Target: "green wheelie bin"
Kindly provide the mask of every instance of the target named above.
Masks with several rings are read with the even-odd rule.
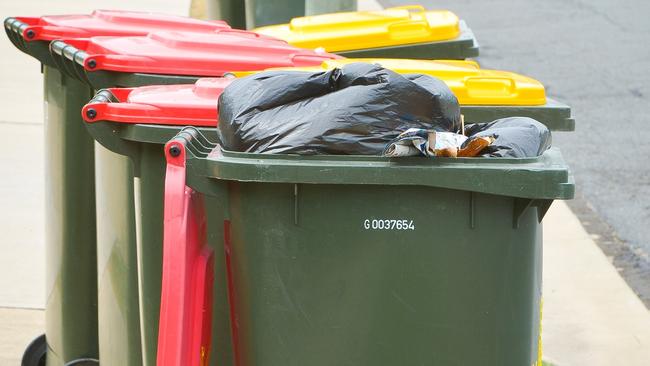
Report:
[[[357,9],[357,0],[330,0],[326,1],[318,0],[276,0],[272,1],[258,0],[245,0],[245,8],[246,24],[247,28],[253,28],[270,25],[289,22],[292,18],[325,13],[352,11]],[[232,8],[233,0],[227,1],[216,0],[223,3],[229,3]],[[237,4],[237,0],[233,1]]]
[[[434,59],[463,59],[479,56],[479,45],[470,28],[452,12],[445,10],[428,11],[418,5],[407,6],[388,8],[383,10],[334,13],[292,18],[290,22],[260,27],[252,29],[256,32],[279,38],[299,47],[314,49],[321,48],[348,57],[376,57]]]
[[[299,49],[282,41],[240,30],[222,29],[211,32],[158,32],[139,37],[95,37],[87,39],[59,40],[52,42],[50,47],[52,58],[71,76],[90,86],[95,90],[112,87],[132,87],[156,84],[185,84],[195,82],[199,76],[221,76],[228,71],[258,69],[281,66],[314,66],[337,56],[325,53]],[[118,273],[120,287],[113,287],[107,297],[107,302],[124,299],[139,302],[139,334],[128,330],[130,323],[121,318],[106,319],[112,323],[109,328],[99,327],[100,339],[111,343],[119,330],[128,333],[118,340],[123,343],[123,352],[100,352],[100,359],[110,364],[154,365],[156,361],[156,347],[160,302],[160,285],[162,246],[162,221],[161,217],[162,191],[156,179],[161,173],[155,169],[165,166],[157,161],[164,159],[158,152],[161,148],[155,144],[141,144],[134,154],[127,157],[120,151],[99,143],[95,160],[97,176],[103,180],[96,185],[97,203],[106,225],[117,222],[123,225],[130,224],[134,226],[134,235],[127,236],[120,226],[114,224],[99,232],[98,245],[100,252],[108,251],[118,234],[127,249],[135,251],[137,266],[122,269]],[[215,336],[216,348],[230,349],[228,338]],[[228,352],[221,352],[216,363],[229,364]],[[123,292],[126,288],[137,288],[137,296],[133,297]],[[110,270],[112,263],[107,262],[105,267]],[[138,202],[153,202],[145,205]]]
[[[9,17],[4,22],[6,34],[17,48],[40,61],[44,80],[45,107],[46,207],[46,272],[45,337],[38,337],[25,354],[26,366],[31,365],[27,360],[43,361],[47,353],[47,365],[60,365],[80,359],[97,360],[99,352],[119,354],[123,349],[118,345],[129,341],[125,334],[137,334],[139,330],[137,288],[128,288],[129,281],[123,281],[124,274],[136,267],[135,247],[123,245],[134,237],[134,227],[129,220],[103,221],[96,222],[94,151],[93,139],[87,133],[79,115],[80,109],[94,93],[93,89],[70,74],[51,58],[48,46],[53,39],[107,35],[147,35],[150,31],[175,29],[188,31],[207,32],[230,28],[223,22],[208,22],[182,17],[148,13],[101,10],[88,15],[71,15],[32,17]],[[111,329],[115,323],[107,319],[124,319],[119,324],[128,324],[129,330],[104,342],[98,342],[98,319],[102,328]],[[96,230],[101,235],[111,236],[107,250],[101,250],[99,259],[96,250]],[[100,301],[107,304],[98,311],[98,283],[100,287]],[[110,294],[117,289],[125,295],[115,298]],[[98,207],[100,218],[104,218],[103,209]],[[107,153],[99,149],[98,154]]]
[[[219,19],[225,21],[234,28],[241,29],[246,29],[246,23],[245,0],[191,0],[190,11],[190,16],[201,19]]]
[[[94,138],[108,150],[128,156],[136,163],[140,185],[135,204],[143,221],[139,230],[150,239],[137,246],[147,247],[150,255],[161,249],[162,235],[163,210],[159,200],[164,180],[164,165],[162,145],[185,125],[203,126],[203,133],[214,139],[216,125],[218,97],[230,79],[199,79],[194,85],[165,85],[134,88],[112,88],[101,91],[85,106],[82,113]],[[398,71],[405,73],[424,72],[439,77],[450,86],[460,99],[462,113],[476,117],[481,114],[474,110],[492,110],[488,116],[505,117],[519,115],[539,116],[534,113],[545,100],[544,88],[539,82],[516,74],[489,70],[483,76],[489,78],[499,74],[501,78],[510,77],[515,92],[500,92],[499,83],[492,85],[496,89],[490,93],[485,92],[486,83],[476,83],[481,78],[471,70],[462,74],[445,63],[439,64],[428,61],[410,62],[406,61]],[[569,108],[565,106],[566,110],[562,109],[546,113],[542,121],[553,129],[565,130],[572,129],[572,120],[564,117],[571,114]],[[217,266],[215,274],[215,299],[213,313],[217,319],[223,319],[226,308],[222,284],[223,274]],[[208,242],[215,254],[215,261],[219,263],[222,253],[218,245],[222,227],[210,226]],[[229,356],[230,348],[220,343],[210,348],[218,350],[213,360]],[[217,320],[213,325],[217,340],[223,339],[224,323]],[[209,214],[214,216],[220,206],[218,202],[207,205]],[[464,64],[475,65],[475,63],[464,61],[454,61],[451,65]],[[464,76],[473,76],[474,83],[465,82]],[[161,281],[158,277],[151,275],[146,280]],[[508,114],[513,106],[517,107],[515,114]],[[149,288],[159,284],[142,284]],[[162,254],[158,253],[156,257],[159,261]],[[123,188],[112,186],[118,190]]]
[[[249,29],[272,24],[284,23],[295,17],[305,16],[305,0],[278,0],[274,1],[254,0],[245,0],[245,7],[246,27]]]
[[[357,0],[331,0],[327,1],[317,0],[277,0],[273,1],[253,0],[192,0],[191,8],[193,15],[202,18],[219,19],[227,21],[232,27],[242,29],[256,27],[267,25],[287,22],[293,18],[306,15],[357,10]]]
[[[339,0],[331,1],[309,0],[305,0],[305,15],[315,15],[328,13],[356,11],[358,6],[357,0]]]
[[[542,267],[542,220],[553,200],[573,198],[574,182],[558,148],[552,148],[536,158],[390,158],[367,156],[312,156],[260,154],[225,151],[217,144],[210,145],[197,129],[187,127],[166,145],[167,167],[165,199],[166,225],[180,233],[173,244],[195,248],[202,246],[200,230],[206,226],[224,227],[225,264],[228,275],[236,364],[280,366],[307,365],[477,365],[500,366],[541,365],[538,353]],[[197,215],[216,198],[223,210],[223,221]]]
[[[207,78],[198,80],[194,85],[177,85],[147,86],[136,88],[114,88],[100,91],[84,108],[82,112],[88,123],[88,130],[99,143],[109,150],[129,157],[137,167],[140,193],[133,204],[143,221],[142,226],[148,225],[151,229],[141,229],[147,234],[146,252],[158,259],[159,274],[149,276],[146,280],[154,282],[147,288],[158,287],[158,293],[150,293],[152,301],[154,296],[160,297],[162,259],[163,217],[162,198],[165,172],[164,144],[187,125],[199,126],[206,135],[216,140],[217,110],[218,97],[231,80],[227,78]],[[229,310],[227,300],[226,277],[224,266],[219,266],[212,274],[214,284],[209,289],[216,299],[208,309],[216,321],[211,323],[212,341],[201,354],[201,361],[186,364],[233,365]],[[224,255],[221,243],[223,232],[222,227],[213,227],[207,234],[207,240],[217,262],[223,262]],[[214,201],[206,212],[208,216],[221,215],[219,201]],[[161,354],[157,354],[158,365],[170,365],[161,361]],[[210,350],[216,350],[216,356],[210,357]],[[159,315],[164,324],[165,312]],[[159,312],[151,310],[157,317]],[[114,187],[121,191],[123,187]]]

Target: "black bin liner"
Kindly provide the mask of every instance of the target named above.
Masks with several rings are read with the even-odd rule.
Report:
[[[511,117],[497,120],[484,124],[472,124],[466,126],[465,133],[469,138],[462,147],[464,147],[473,137],[494,137],[495,139],[493,143],[481,151],[480,157],[503,157],[520,158],[535,157],[539,156],[550,147],[552,142],[551,133],[545,125],[531,118],[525,117]]]
[[[401,75],[377,65],[366,63],[352,63],[342,68],[316,72],[279,70],[264,72],[236,80],[225,89],[219,100],[219,130],[222,144],[227,150],[245,152],[268,153],[312,154],[379,155],[388,143],[402,132],[410,128],[445,131],[455,131],[460,129],[460,109],[457,99],[444,82],[431,76],[421,75]]]

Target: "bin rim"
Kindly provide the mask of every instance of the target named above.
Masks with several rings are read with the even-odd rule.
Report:
[[[267,183],[313,184],[356,184],[402,186],[425,186],[532,199],[573,199],[575,189],[574,180],[558,148],[554,147],[535,158],[428,158],[424,157],[402,158],[391,158],[374,156],[332,155],[305,156],[301,155],[244,153],[223,150],[219,144],[213,144],[207,148],[204,141],[193,147],[196,140],[205,141],[205,137],[197,129],[189,127],[184,129],[166,145],[176,143],[188,147],[187,161],[188,171],[198,177],[228,181]],[[188,134],[201,135],[200,139],[186,138]]]
[[[221,145],[217,145],[211,156],[223,156],[223,158],[240,159],[257,159],[291,161],[297,160],[306,161],[322,161],[353,162],[361,161],[368,162],[395,163],[401,165],[405,163],[430,166],[436,166],[449,163],[471,164],[475,163],[480,164],[494,164],[494,160],[498,159],[500,162],[507,163],[520,164],[538,162],[544,154],[539,157],[513,158],[492,158],[470,157],[439,157],[427,159],[419,156],[401,157],[387,157],[368,155],[337,155],[329,154],[317,155],[254,153],[233,151],[224,149]]]

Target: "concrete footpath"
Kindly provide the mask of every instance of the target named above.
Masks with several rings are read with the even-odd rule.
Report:
[[[560,366],[610,366],[614,365],[637,366],[650,366],[650,312],[628,286],[564,202],[555,202],[544,219],[544,297],[543,330],[544,358]]]
[[[16,50],[5,37],[0,37],[0,52],[4,55],[0,61],[0,122],[5,138],[2,160],[3,173],[0,183],[0,230],[3,234],[0,249],[0,365],[17,365],[25,347],[31,339],[43,332],[43,305],[45,301],[43,239],[43,195],[42,102],[41,77],[37,62]],[[544,299],[543,341],[545,358],[560,366],[610,366],[614,365],[637,366],[650,366],[650,313],[629,288],[577,219],[563,202],[555,202],[545,218]],[[3,4],[1,16],[58,13],[89,12],[94,5],[80,0],[57,1],[35,0]],[[189,8],[189,1],[161,0],[120,0],[101,7],[159,11],[184,15]],[[360,1],[362,8],[378,7],[375,1]]]

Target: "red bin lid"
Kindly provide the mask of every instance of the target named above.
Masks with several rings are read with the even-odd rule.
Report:
[[[166,31],[173,30],[199,32],[210,32],[221,29],[230,29],[229,25],[223,21],[211,21],[199,20],[187,17],[156,13],[109,10],[95,10],[89,15],[60,15],[37,17],[19,17],[15,18],[27,25],[22,34],[24,39],[30,41],[36,40],[49,41],[62,38],[87,38],[95,36],[142,36],[157,31]]]
[[[199,80],[194,84],[154,86],[149,86],[134,88],[117,88],[107,89],[118,102],[101,101],[94,99],[83,108],[82,115],[87,122],[108,121],[135,124],[148,124],[216,127],[218,118],[218,99],[225,87],[232,82],[235,78],[204,78]]]
[[[290,45],[284,41],[259,35],[251,32],[231,29],[223,29],[211,33],[171,32],[156,32],[143,37],[94,37],[84,41],[80,40],[63,41],[86,53],[83,65],[87,71],[107,70],[119,72],[200,76],[221,76],[228,72],[235,71],[262,70],[275,67],[310,66],[320,65],[324,61],[342,57],[331,54],[298,48]]]

